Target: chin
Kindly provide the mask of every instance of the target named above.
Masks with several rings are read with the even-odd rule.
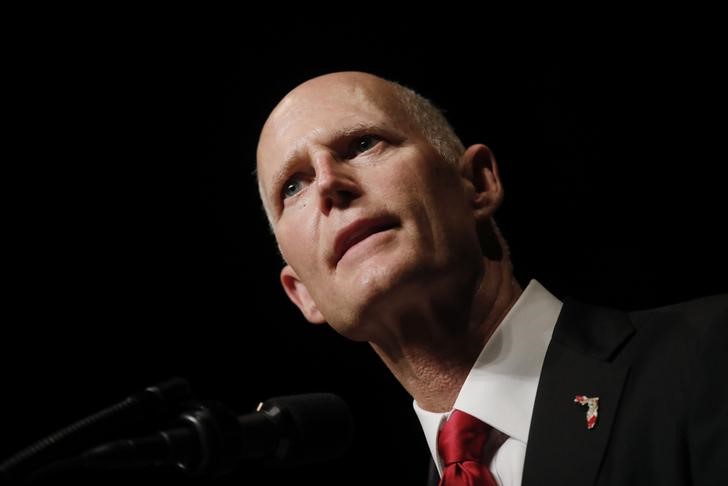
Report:
[[[391,293],[408,280],[408,275],[413,273],[411,266],[400,260],[386,259],[383,258],[378,261],[370,261],[360,267],[354,277],[354,284],[353,286],[360,295],[365,296],[366,301],[370,300],[375,301],[381,296]]]
[[[385,265],[370,266],[359,273],[353,286],[358,296],[358,300],[361,304],[361,314],[369,313],[371,309],[379,307],[384,303],[392,299],[400,299],[414,288],[419,287],[420,275],[419,269],[407,265],[390,262]]]

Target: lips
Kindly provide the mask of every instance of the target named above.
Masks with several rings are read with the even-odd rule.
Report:
[[[380,217],[360,219],[355,221],[339,231],[335,239],[333,264],[336,265],[350,248],[372,235],[392,228],[398,225],[396,218],[389,216],[384,216]]]

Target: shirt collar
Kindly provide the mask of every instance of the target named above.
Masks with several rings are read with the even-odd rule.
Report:
[[[531,280],[486,344],[473,366],[458,395],[454,407],[478,418],[509,436],[526,444],[542,365],[562,303],[535,280]],[[433,457],[437,458],[437,434],[442,423],[450,413],[434,413],[422,409],[413,401],[414,409],[420,421]]]

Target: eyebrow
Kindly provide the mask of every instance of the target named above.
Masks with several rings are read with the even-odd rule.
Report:
[[[326,145],[332,145],[335,141],[350,138],[359,134],[372,133],[381,133],[385,131],[393,134],[401,139],[405,138],[402,132],[392,127],[385,124],[373,123],[356,123],[349,126],[336,129],[326,136],[324,143]],[[291,166],[295,165],[300,158],[300,154],[304,148],[301,144],[296,144],[298,145],[288,152],[278,170],[273,174],[271,187],[274,190],[279,187],[283,182],[290,170]]]

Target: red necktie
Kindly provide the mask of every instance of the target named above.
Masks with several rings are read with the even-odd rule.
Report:
[[[444,464],[444,468],[439,486],[496,486],[497,484],[487,466],[483,464],[484,457],[484,447],[491,429],[489,425],[470,415],[459,410],[454,410],[438,435],[438,450]]]

